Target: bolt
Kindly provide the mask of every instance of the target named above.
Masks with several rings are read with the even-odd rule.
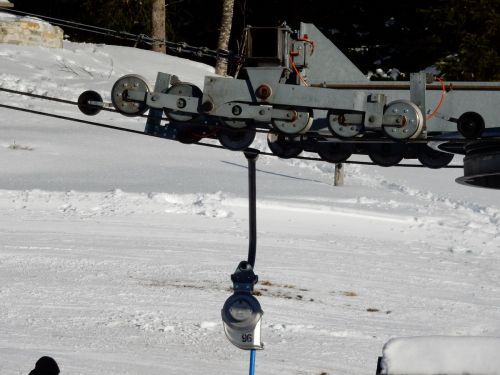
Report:
[[[368,120],[370,123],[374,123],[376,120],[377,119],[376,116],[370,116],[368,119]]]
[[[242,108],[240,106],[236,105],[232,108],[232,114],[236,116],[239,116],[242,112]]]
[[[159,100],[159,96],[157,95],[153,95],[151,98],[152,101],[155,101]]]
[[[392,112],[394,113],[398,113],[398,109],[397,108],[393,108]]]
[[[177,107],[181,109],[186,107],[187,104],[185,99],[181,98],[179,98],[176,103]]]
[[[264,100],[270,97],[272,93],[272,88],[269,86],[265,84],[261,84],[256,90],[255,95],[259,98]]]
[[[201,108],[203,112],[209,112],[213,110],[214,106],[212,102],[208,101],[207,101],[202,104]]]
[[[264,116],[266,111],[263,109],[262,108],[259,112],[259,115]]]

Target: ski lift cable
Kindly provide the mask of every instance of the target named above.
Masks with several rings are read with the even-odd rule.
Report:
[[[105,128],[138,134],[144,135],[144,132],[137,130],[124,128],[107,124],[100,123],[86,120],[74,118],[66,116],[29,109],[15,106],[8,105],[0,103],[0,107],[3,108],[34,114],[39,116],[43,116],[72,121],[95,126]]]
[[[207,47],[201,47],[191,46],[183,42],[173,42],[162,39],[154,38],[144,34],[134,34],[129,32],[110,29],[68,20],[11,9],[2,10],[14,14],[15,14],[38,18],[46,20],[57,26],[66,27],[87,32],[101,35],[114,37],[119,39],[137,42],[138,40],[150,45],[157,43],[163,43],[170,50],[175,52],[195,55],[199,57],[228,58],[239,60],[239,56],[230,51],[217,49],[217,50],[210,49]]]
[[[76,101],[60,98],[36,94],[28,92],[4,88],[0,87],[0,92],[3,92],[45,100],[82,107],[101,110],[114,113],[119,113],[116,109],[108,108],[104,106],[92,104],[83,104]],[[407,141],[406,143],[425,143],[429,141],[440,141],[444,142],[449,141],[463,141],[463,139],[453,139],[444,137],[434,136],[432,138],[422,139],[412,139]],[[396,140],[388,139],[357,139],[347,143],[401,143]],[[166,121],[170,121],[170,118],[161,116],[156,116],[149,114],[138,114],[135,116],[148,119],[154,119]],[[307,136],[311,136],[325,139],[338,140],[338,137],[330,134],[317,134],[312,132]],[[254,129],[258,133],[262,133],[267,134],[269,131],[262,129]],[[487,141],[500,141],[500,138],[496,137],[489,137]],[[212,129],[225,129],[225,127],[212,125]]]
[[[26,92],[10,89],[0,87],[0,91],[13,94],[31,97],[39,99],[67,104],[74,105],[78,105],[78,102],[60,98],[52,97]],[[118,112],[114,109],[108,108],[104,108],[100,106],[92,105],[89,104],[88,107],[91,108],[97,108],[101,109],[105,111],[114,112]]]
[[[104,32],[115,33],[119,33],[125,35],[131,36],[132,37],[136,37],[137,35],[124,31],[117,31],[112,29],[100,27],[68,20],[38,14],[12,9],[4,9],[4,11],[11,13],[17,14],[44,19],[52,21],[56,21],[83,27],[90,28]]]
[[[103,128],[131,133],[141,135],[155,136],[138,130],[125,128],[117,126],[96,122],[50,113],[4,104],[0,103],[0,108],[1,108],[34,114],[38,116],[42,116],[60,119],[84,124]],[[205,147],[227,150],[223,146],[200,142],[193,144]],[[325,162],[322,159],[313,157],[298,156],[293,158],[294,159],[305,160],[318,162]],[[375,163],[359,161],[344,161],[345,164],[366,165],[375,165]],[[408,164],[399,164],[394,166],[399,167],[403,167],[426,168],[422,165],[412,164]],[[278,156],[268,152],[260,152],[261,155],[279,158]],[[463,165],[449,165],[443,168],[463,168]]]
[[[0,87],[0,92],[4,92],[12,94],[30,97],[38,99],[56,102],[65,104],[74,105],[79,107],[83,107],[91,109],[97,109],[109,112],[115,113],[119,113],[116,109],[104,107],[104,106],[92,104],[85,104],[70,100],[42,95],[27,92],[4,88]],[[139,114],[135,116],[138,117],[158,120],[171,121],[168,117],[159,116],[155,116],[150,114]],[[261,133],[267,133],[267,131],[260,129],[255,129],[256,132]],[[225,127],[219,126],[212,126],[213,129],[221,129]]]
[[[54,25],[64,27],[68,27],[73,29],[87,32],[100,35],[107,36],[111,36],[118,39],[130,41],[137,41],[140,36],[140,35],[133,37],[129,37],[122,35],[119,34],[120,32],[115,32],[118,33],[118,34],[95,30],[90,29],[82,27],[75,26],[64,24],[65,23],[51,21],[51,24]],[[142,42],[143,42],[149,45],[152,45],[153,43],[145,40],[144,38],[140,38]]]
[[[0,86],[0,91],[8,93],[21,95],[35,98],[45,100],[57,102],[71,105],[82,106],[90,108],[96,108],[110,112],[118,113],[115,109],[107,108],[97,105],[87,104],[83,104],[73,101],[65,99],[40,95],[11,89],[1,88]],[[102,125],[102,127],[118,130],[130,131],[130,129],[89,121],[77,119],[69,117],[49,114],[44,112],[34,111],[32,113],[51,117],[55,117],[72,121],[80,122],[97,126]],[[168,117],[146,115],[144,114],[138,116],[144,118],[165,120],[166,121],[170,121]],[[302,156],[298,156],[294,159],[310,160],[313,161],[323,161],[322,159]],[[2,107],[15,110],[16,109],[26,112],[30,112],[30,110],[19,107],[1,105]],[[453,141],[453,139],[445,138],[433,137],[431,141]],[[344,161],[344,163],[374,165],[374,163],[364,162]],[[377,143],[377,140],[373,140],[356,140],[356,143]],[[408,164],[399,164],[396,166],[409,167],[423,167],[422,165]],[[461,168],[464,166],[458,165],[449,165],[445,168]],[[256,132],[266,134],[268,131],[261,129],[255,129]],[[319,137],[328,139],[334,136],[322,135]],[[261,154],[268,156],[277,156],[271,153],[263,153]],[[224,127],[218,126],[212,126],[212,130]],[[141,131],[133,131],[133,132],[144,135],[146,134]],[[411,143],[418,143],[420,140],[415,140]],[[210,145],[198,142],[198,144],[205,145]],[[214,146],[218,148],[225,148],[220,146]],[[490,139],[496,141],[499,139]]]

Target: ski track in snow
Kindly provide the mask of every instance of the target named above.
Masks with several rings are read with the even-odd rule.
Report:
[[[449,246],[449,251],[466,252],[474,251],[468,247],[468,238],[475,237],[473,242],[480,238],[484,243],[493,241],[500,246],[499,238],[500,228],[500,210],[497,208],[437,194],[430,191],[420,190],[402,183],[388,180],[381,176],[366,173],[367,167],[355,165],[346,165],[346,180],[356,182],[362,185],[386,190],[390,193],[394,193],[392,199],[383,201],[366,197],[359,197],[355,199],[357,204],[375,208],[388,207],[396,209],[406,206],[406,208],[411,207],[420,214],[414,216],[412,226],[431,233],[436,227],[443,231],[460,231],[465,236],[459,240],[461,244],[453,244]],[[306,168],[323,173],[334,174],[334,166],[330,164],[321,164],[304,161],[290,161],[291,165],[301,168]],[[415,197],[415,202],[411,204],[404,202]],[[448,237],[452,239],[453,235]]]

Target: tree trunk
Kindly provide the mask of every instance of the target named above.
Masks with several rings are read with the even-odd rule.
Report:
[[[334,185],[335,186],[343,186],[344,184],[344,167],[342,163],[338,163],[336,164],[335,165]]]
[[[154,39],[158,39],[165,42],[166,36],[166,28],[165,21],[166,17],[165,8],[165,0],[153,0],[152,9],[152,36]],[[166,53],[165,43],[161,42],[155,42],[152,47],[153,51],[157,52]]]
[[[234,4],[234,0],[223,0],[223,7],[221,24],[218,42],[217,48],[221,50],[227,50],[228,48],[232,25]],[[223,58],[218,58],[216,64],[215,73],[221,75],[227,75],[227,59]]]

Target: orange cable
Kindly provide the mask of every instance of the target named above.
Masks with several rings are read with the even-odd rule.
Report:
[[[435,77],[435,80],[440,82],[441,84],[442,91],[441,92],[441,97],[439,102],[437,106],[431,114],[426,117],[426,120],[429,120],[433,118],[436,114],[444,101],[444,100],[446,93],[445,81],[438,77]]]
[[[306,87],[310,86],[309,85],[304,79],[298,70],[295,64],[294,64],[292,56],[290,56],[289,59],[291,65],[295,72]]]
[[[307,38],[299,38],[296,40],[305,42],[311,45],[311,50],[310,54],[311,56],[314,52],[315,48],[316,45],[314,41],[310,40]]]

